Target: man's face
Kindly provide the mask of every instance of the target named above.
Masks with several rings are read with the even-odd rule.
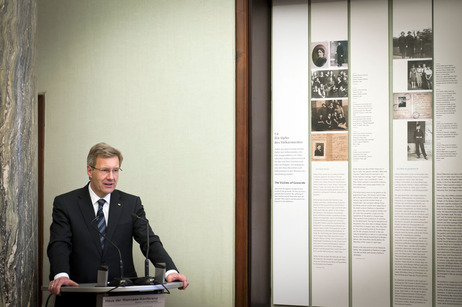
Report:
[[[119,172],[113,170],[119,170],[119,160],[117,156],[109,158],[103,158],[97,157],[95,167],[87,166],[87,173],[89,177],[91,187],[98,196],[102,198],[109,194],[113,192],[116,187],[118,179]]]

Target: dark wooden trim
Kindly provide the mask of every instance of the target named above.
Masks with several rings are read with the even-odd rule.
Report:
[[[43,278],[43,248],[44,238],[43,234],[44,226],[43,228],[44,218],[44,153],[45,131],[45,94],[39,94],[38,97],[38,222],[37,220],[38,226],[38,284],[41,285]],[[43,291],[39,290],[39,306],[42,306],[42,292]]]
[[[236,216],[235,229],[235,306],[243,307],[254,306],[271,306],[271,300],[271,158],[271,82],[270,78],[271,56],[271,0],[235,0],[236,26],[236,193],[235,212]]]
[[[249,279],[248,264],[249,246],[248,231],[249,179],[248,175],[249,155],[249,140],[248,136],[249,112],[249,63],[248,59],[249,49],[249,37],[248,0],[235,0],[236,36],[236,70],[235,74],[236,82],[236,147],[235,151],[236,159],[235,215],[235,306],[245,307],[249,307]]]

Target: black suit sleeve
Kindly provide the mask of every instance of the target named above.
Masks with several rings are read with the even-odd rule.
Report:
[[[98,267],[104,260],[101,255],[102,253],[97,231],[91,227],[90,223],[95,216],[88,191],[88,186],[68,193],[57,196],[53,202],[52,223],[50,227],[50,240],[48,245],[47,252],[50,262],[50,274],[49,278],[53,279],[56,274],[66,272],[71,279],[79,283],[83,283],[96,282],[97,271]],[[107,263],[115,267],[110,271],[116,274],[118,271],[117,258],[114,265]],[[108,255],[113,254],[112,251],[108,251]]]
[[[72,235],[70,226],[69,215],[64,205],[57,196],[54,201],[53,206],[53,212],[52,214],[53,222],[50,227],[50,241],[47,250],[48,256],[50,260],[50,280],[52,280],[56,274],[64,272],[70,275],[70,270],[69,259],[72,249]]]

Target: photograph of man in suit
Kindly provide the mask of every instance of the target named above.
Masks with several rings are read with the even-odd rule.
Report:
[[[159,237],[155,235],[151,228],[147,229],[146,216],[140,197],[116,190],[123,157],[120,151],[105,143],[98,143],[90,149],[87,159],[87,172],[90,182],[82,188],[57,196],[53,204],[52,223],[50,227],[50,239],[47,251],[50,263],[50,281],[48,289],[53,294],[57,295],[55,306],[93,306],[97,303],[94,295],[84,295],[77,293],[61,293],[61,286],[78,286],[78,283],[97,283],[97,269],[102,265],[108,266],[108,281],[122,277],[137,277],[132,254],[133,237],[139,244],[144,255],[147,247],[147,230],[149,233],[149,259],[153,264],[166,263],[166,274],[165,278],[167,282],[182,281],[184,290],[188,285],[186,276],[179,273],[174,263],[162,244]],[[124,272],[120,272],[120,261],[117,249],[98,233],[102,233],[120,249]]]
[[[420,159],[421,153],[424,157],[426,161],[428,159],[427,156],[425,149],[425,131],[420,129],[422,128],[421,127],[419,123],[416,124],[416,129],[414,133],[414,137],[416,149],[416,153],[418,159],[419,157]]]

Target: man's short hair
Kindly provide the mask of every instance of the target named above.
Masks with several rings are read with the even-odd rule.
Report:
[[[118,157],[119,161],[119,167],[120,167],[122,163],[123,157],[120,151],[109,145],[103,142],[100,142],[92,147],[89,152],[87,158],[87,165],[94,167],[96,163],[97,157],[106,158]]]

